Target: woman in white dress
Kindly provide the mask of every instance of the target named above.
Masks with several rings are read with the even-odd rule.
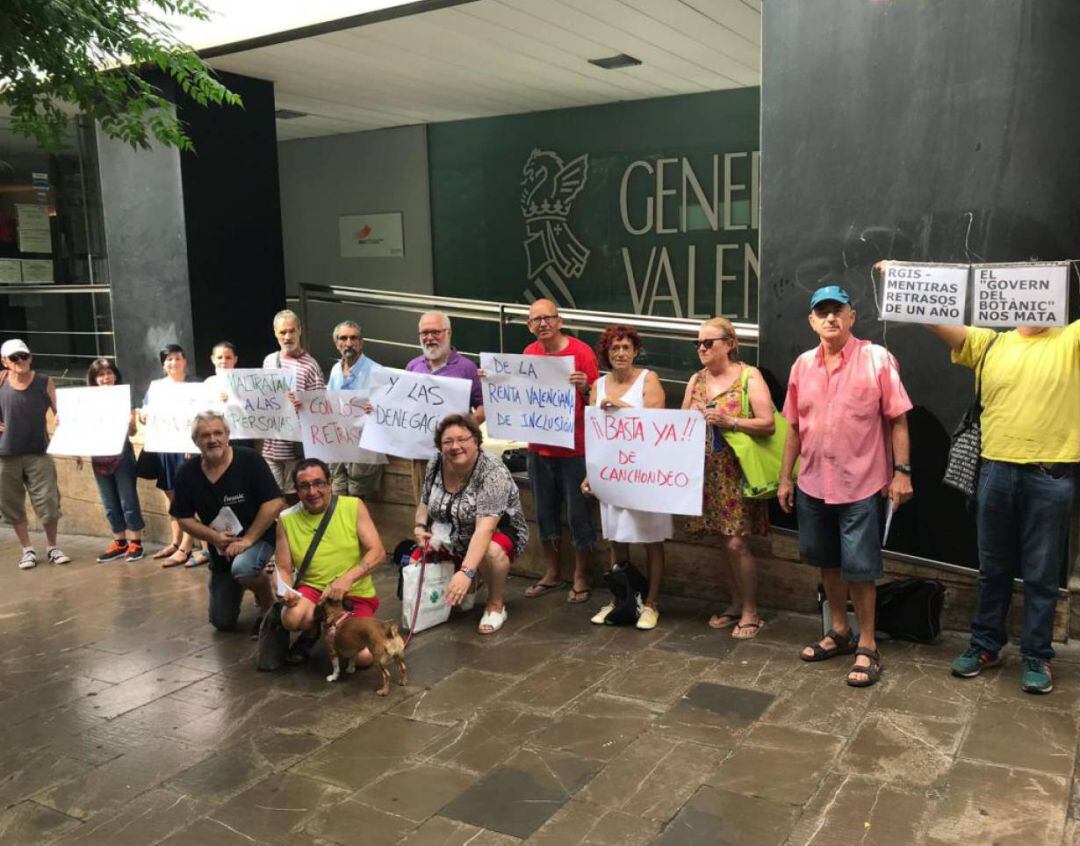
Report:
[[[600,366],[609,372],[592,385],[589,402],[613,414],[624,408],[665,408],[665,393],[655,372],[633,366],[641,350],[641,338],[633,327],[617,325],[607,328],[599,340],[597,350]],[[640,629],[653,629],[659,621],[657,601],[664,570],[664,543],[673,533],[672,515],[624,508],[600,502],[603,537],[610,542],[611,567],[623,562],[629,567],[629,543],[640,543],[645,545],[649,585],[643,608],[636,626]],[[615,606],[609,603],[592,618],[593,623],[601,624]],[[582,489],[587,495],[591,493],[587,479],[582,482]]]

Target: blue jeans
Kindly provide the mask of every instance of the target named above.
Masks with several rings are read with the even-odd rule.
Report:
[[[534,502],[534,509],[541,541],[552,541],[561,538],[561,512],[564,501],[566,506],[572,544],[575,549],[588,549],[595,545],[596,535],[589,504],[581,490],[581,484],[586,475],[585,456],[563,457],[542,456],[530,451],[527,457],[527,465]]]
[[[1021,655],[1050,660],[1055,654],[1051,644],[1056,600],[1066,558],[1070,514],[1075,482],[1072,473],[1063,478],[1052,478],[1034,465],[984,460],[981,466],[977,491],[976,516],[980,565],[977,603],[972,625],[971,645],[994,654],[1007,644],[1006,619],[1011,599],[1013,578],[1019,573],[1024,585],[1024,613],[1021,643]]]
[[[209,622],[217,629],[223,631],[233,630],[238,620],[245,588],[237,579],[242,578],[253,578],[259,575],[274,552],[272,544],[259,540],[231,561],[218,557],[217,552],[213,551],[209,571],[208,589],[209,593]],[[264,614],[268,609],[260,609]]]
[[[111,474],[103,476],[95,474],[94,476],[112,533],[117,536],[123,534],[126,530],[134,532],[142,531],[145,527],[137,492],[137,479],[135,471],[135,461],[130,449],[126,449],[121,463]]]

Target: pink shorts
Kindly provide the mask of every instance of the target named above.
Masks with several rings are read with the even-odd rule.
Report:
[[[360,618],[373,617],[379,607],[380,602],[378,597],[363,597],[347,596],[354,606],[350,616]],[[318,602],[323,592],[309,586],[303,585],[296,590],[314,604]]]
[[[513,541],[504,532],[495,532],[492,537],[492,541],[496,543],[505,553],[512,562],[515,557]],[[411,554],[411,561],[419,561],[423,552],[422,548],[418,547]],[[459,569],[463,561],[462,557],[451,555],[449,557]],[[434,554],[440,557],[441,560],[447,557],[442,551]]]

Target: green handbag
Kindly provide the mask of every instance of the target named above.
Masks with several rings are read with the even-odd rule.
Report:
[[[777,496],[781,466],[789,425],[781,413],[774,409],[775,432],[768,436],[754,436],[744,432],[724,430],[721,434],[734,451],[743,473],[743,497],[750,499],[769,499]],[[741,375],[742,395],[742,417],[749,418],[751,414],[748,392],[749,367],[744,367]],[[797,459],[793,477],[797,474],[798,463]]]

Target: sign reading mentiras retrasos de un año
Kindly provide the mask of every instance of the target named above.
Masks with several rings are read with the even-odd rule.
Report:
[[[973,292],[971,323],[976,326],[995,327],[1022,326],[1063,326],[1067,321],[1070,262],[1046,262],[1015,264],[972,264]]]
[[[882,320],[931,324],[948,324],[959,325],[964,324],[968,282],[970,269],[968,264],[921,264],[891,261],[885,264],[880,316]]]

